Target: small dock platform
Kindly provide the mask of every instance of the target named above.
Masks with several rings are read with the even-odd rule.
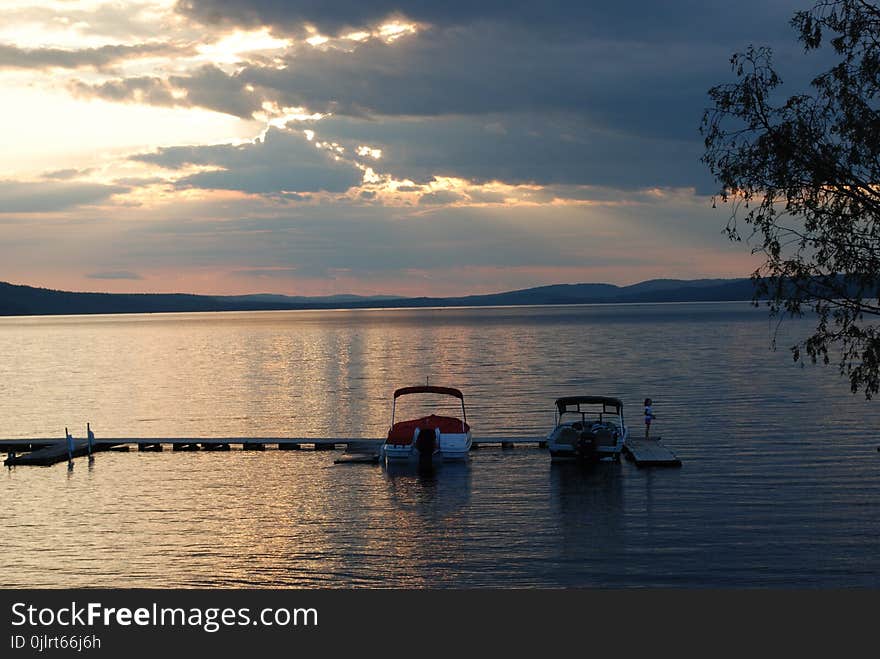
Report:
[[[41,466],[48,466],[74,458],[89,454],[88,440],[73,440],[73,451],[69,453],[66,440],[57,440],[51,444],[36,443],[37,448],[28,452],[18,455],[11,448],[9,456],[5,459],[4,464],[8,466],[28,465]],[[120,447],[110,444],[105,444],[99,447],[93,446],[92,452],[107,450],[119,450]]]
[[[628,438],[624,446],[624,451],[628,459],[632,460],[638,467],[680,467],[682,463],[678,457],[662,443],[661,438],[652,439],[642,439]]]

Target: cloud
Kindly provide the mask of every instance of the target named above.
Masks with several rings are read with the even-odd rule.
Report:
[[[287,268],[291,279],[331,279],[343,269],[353,277],[399,278],[410,287],[409,271],[427,272],[438,285],[455,278],[457,270],[477,266],[496,270],[498,285],[505,288],[505,269],[568,269],[567,278],[592,268],[602,268],[606,279],[633,281],[632,272],[676,272],[714,274],[737,258],[747,273],[748,251],[729,244],[721,233],[721,225],[710,222],[713,212],[703,198],[695,198],[685,190],[675,194],[645,192],[640,195],[641,203],[590,205],[549,205],[478,207],[442,205],[394,209],[342,200],[319,204],[288,206],[239,202],[212,204],[201,209],[190,204],[171,207],[159,218],[144,210],[143,221],[127,223],[125,258],[138,270],[145,262],[154,270],[196,267],[280,272]],[[478,281],[468,285],[459,281],[458,290],[471,290],[484,284]],[[711,257],[721,254],[728,260],[711,263]]]
[[[68,180],[86,175],[92,171],[91,169],[82,169],[69,168],[65,169],[51,171],[43,173],[43,178],[59,180]]]
[[[410,40],[408,45],[389,45],[375,40],[349,52],[308,49],[290,59],[287,69],[251,65],[232,75],[212,66],[168,80],[136,78],[103,83],[87,90],[106,99],[148,102],[165,105],[196,105],[246,118],[254,114],[264,98],[282,106],[302,106],[336,115],[311,126],[323,139],[345,141],[352,151],[361,143],[383,148],[383,156],[372,168],[422,182],[441,175],[486,181],[620,185],[627,187],[694,185],[702,189],[709,185],[708,175],[698,161],[703,148],[697,133],[704,93],[713,79],[706,73],[703,82],[685,65],[690,55],[680,47],[666,54],[666,65],[672,58],[682,64],[678,73],[663,72],[655,52],[600,43],[555,45],[548,53],[546,43],[527,36],[493,32],[484,39],[470,31],[451,35],[437,32]],[[521,56],[532,44],[538,49],[524,70]]]
[[[319,149],[300,132],[277,129],[270,129],[262,140],[247,144],[176,147],[160,148],[156,153],[135,155],[131,159],[171,169],[178,169],[192,165],[217,168],[216,170],[197,173],[178,180],[176,184],[179,188],[195,188],[237,190],[248,193],[275,195],[284,193],[343,192],[361,183],[364,174],[352,162],[324,149]]]
[[[164,43],[146,43],[134,45],[107,45],[99,47],[74,50],[54,48],[22,48],[6,44],[0,44],[0,69],[57,68],[71,68],[90,67],[101,68],[124,61],[150,56],[176,56],[190,54],[195,50],[190,46],[177,46]]]
[[[336,34],[347,29],[369,27],[391,16],[400,15],[415,21],[446,27],[453,27],[478,23],[501,23],[526,26],[533,30],[547,33],[552,37],[616,33],[625,38],[658,39],[711,33],[724,35],[739,34],[750,28],[754,29],[781,22],[784,26],[794,10],[802,8],[803,3],[796,0],[784,0],[769,4],[761,0],[745,0],[735,5],[705,3],[700,0],[682,0],[660,3],[648,0],[633,3],[587,2],[580,0],[484,0],[477,2],[470,0],[374,0],[370,2],[359,0],[181,0],[176,4],[179,12],[207,23],[221,23],[248,26],[272,25],[282,29],[292,29],[307,23],[314,25],[323,33]]]
[[[141,280],[144,278],[136,272],[124,271],[103,271],[86,274],[86,277],[90,279],[109,280]]]
[[[426,193],[419,196],[419,205],[426,205],[449,204],[464,200],[464,196],[453,191],[445,190],[440,190],[434,192]]]
[[[73,81],[70,86],[70,90],[78,97],[94,97],[116,102],[131,102],[162,106],[188,106],[184,99],[175,97],[173,87],[169,81],[160,77],[145,76],[111,80],[103,83],[91,84],[80,81]]]
[[[552,42],[522,27],[501,25],[481,25],[464,28],[432,30],[389,44],[374,38],[357,45],[351,52],[337,49],[300,49],[286,58],[286,67],[249,65],[235,75],[241,85],[252,85],[281,105],[306,107],[314,111],[361,117],[427,117],[514,113],[571,113],[597,124],[638,135],[694,138],[707,90],[727,68],[728,50],[715,45],[699,44],[700,57],[696,57],[694,44],[673,43],[661,45],[601,38]]]
[[[168,33],[179,22],[167,6],[152,0],[128,0],[121,2],[114,0],[93,0],[89,2],[66,2],[59,8],[59,3],[43,2],[39,4],[5,3],[0,12],[4,23],[10,25],[40,26],[51,31],[61,31],[66,36],[108,37],[118,41],[132,41],[155,37],[158,32]]]
[[[285,267],[280,266],[276,267],[268,267],[246,268],[236,270],[235,274],[239,276],[263,279],[288,278],[297,274],[297,268],[293,267]]]
[[[248,90],[246,84],[240,81],[237,75],[230,75],[213,65],[200,67],[193,75],[171,77],[170,84],[186,90],[186,99],[189,105],[215,110],[243,118],[250,118],[252,114],[261,108],[262,100],[255,92]]]
[[[164,78],[156,76],[139,76],[115,79],[100,83],[86,83],[78,80],[71,83],[73,93],[81,97],[95,97],[111,101],[137,103],[173,107],[199,107],[248,119],[261,108],[262,100],[234,75],[228,74],[213,65],[205,65],[187,75]]]
[[[750,38],[774,37],[785,31],[794,0],[771,5],[751,1],[743,8],[708,6],[691,1],[622,5],[556,1],[538,4],[530,2],[352,2],[193,0],[177,4],[180,12],[212,25],[248,27],[273,25],[278,37],[298,31],[307,22],[333,34],[353,26],[372,25],[395,11],[427,25],[415,33],[389,43],[379,37],[318,48],[297,44],[270,61],[246,60],[231,73],[213,65],[164,79],[154,77],[121,79],[76,88],[107,99],[206,108],[244,118],[258,114],[266,103],[279,107],[301,107],[335,116],[313,126],[322,138],[387,148],[373,169],[425,183],[435,176],[455,176],[474,181],[500,180],[509,183],[616,185],[629,189],[654,186],[691,186],[703,191],[713,188],[711,179],[699,161],[703,146],[697,131],[709,87],[728,76],[728,58],[748,29]],[[205,175],[202,182],[230,186],[227,174]],[[789,33],[788,46],[797,48]]]
[[[657,186],[711,188],[711,180],[699,161],[701,146],[697,141],[644,137],[599,127],[573,113],[540,115],[508,113],[500,115],[365,119],[333,117],[316,122],[314,128],[319,139],[335,141],[350,147],[365,143],[382,149],[382,157],[369,165],[379,172],[393,174],[397,179],[426,183],[436,176],[458,177],[477,183],[497,181],[513,184],[612,186],[627,189]],[[505,127],[504,133],[486,128],[499,124]]]
[[[29,182],[9,180],[0,180],[0,213],[30,213],[62,211],[83,205],[99,204],[113,195],[126,192],[130,189],[122,186],[87,183]]]

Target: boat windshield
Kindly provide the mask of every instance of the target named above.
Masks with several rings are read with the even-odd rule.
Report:
[[[582,399],[575,402],[563,401],[568,404],[560,404],[564,399],[557,400],[557,425],[564,424],[573,424],[580,423],[585,429],[597,423],[612,424],[619,428],[623,426],[622,405],[614,399],[602,400],[598,402],[592,402]]]

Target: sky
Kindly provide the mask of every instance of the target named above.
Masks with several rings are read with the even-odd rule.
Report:
[[[792,0],[697,1],[429,0],[4,0],[0,5],[0,280],[52,288],[117,292],[453,295],[492,292],[555,283],[596,282],[627,284],[653,278],[746,277],[758,263],[747,245],[729,243],[723,232],[729,209],[711,207],[716,185],[700,160],[704,147],[698,130],[710,86],[733,80],[728,58],[750,44],[772,46],[783,77],[804,78],[810,64],[787,21],[810,3]]]

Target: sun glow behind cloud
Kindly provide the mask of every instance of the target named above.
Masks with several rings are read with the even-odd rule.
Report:
[[[408,23],[397,20],[392,21],[379,26],[378,31],[378,35],[387,42],[392,42],[402,37],[417,33],[419,29],[419,25],[414,23]]]
[[[4,88],[4,103],[0,104],[0,125],[16,127],[5,132],[0,157],[0,173],[6,177],[33,175],[52,169],[93,167],[121,157],[130,152],[152,149],[160,145],[185,144],[207,144],[235,139],[249,139],[261,128],[257,122],[245,122],[228,115],[192,108],[166,108],[132,104],[124,105],[98,100],[73,99],[65,91],[41,86],[17,86],[6,84]]]
[[[315,26],[307,24],[306,29],[310,36],[303,41],[313,47],[333,47],[348,50],[351,43],[357,44],[372,39],[380,40],[386,44],[391,44],[404,37],[415,35],[426,26],[416,23],[393,19],[375,26],[370,31],[359,30],[343,34],[337,37],[321,34]]]
[[[266,27],[259,30],[249,31],[236,30],[211,43],[199,45],[196,50],[206,59],[217,64],[236,64],[244,60],[244,55],[251,53],[283,50],[291,46],[292,40],[273,36]]]

